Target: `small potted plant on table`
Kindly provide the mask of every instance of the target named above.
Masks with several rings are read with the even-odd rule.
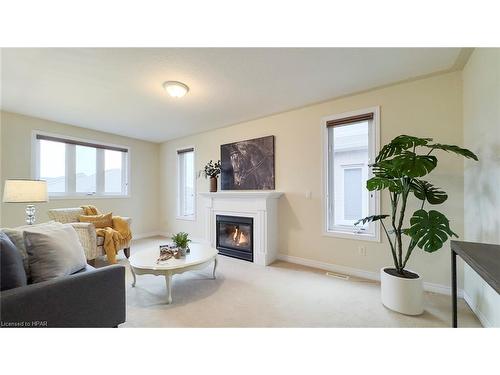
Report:
[[[188,253],[189,253],[189,247],[188,245],[191,240],[189,237],[188,233],[182,232],[180,232],[172,236],[172,241],[174,244],[178,249],[183,257]]]
[[[422,178],[436,168],[438,160],[432,153],[437,150],[445,151],[478,161],[477,156],[472,152],[454,145],[448,145],[433,143],[431,138],[420,138],[404,135],[400,135],[382,148],[371,168],[374,176],[367,181],[368,191],[385,190],[389,193],[391,205],[391,214],[369,216],[360,220],[355,224],[379,221],[386,235],[392,254],[394,267],[386,267],[381,269],[381,295],[383,305],[395,311],[410,315],[417,315],[423,313],[423,286],[421,276],[405,267],[413,251],[417,247],[429,253],[439,250],[451,236],[459,237],[451,230],[448,218],[438,210],[425,210],[425,204],[438,205],[446,201],[448,197],[446,193]],[[420,209],[415,211],[409,221],[409,227],[405,221],[408,200],[412,197],[420,201]],[[389,220],[389,228],[384,224],[385,219]],[[418,154],[416,150],[422,150],[423,154]]]
[[[215,163],[211,160],[205,165],[204,170],[201,171],[205,177],[206,178],[210,178],[210,192],[217,192],[217,179],[219,175],[221,172],[221,164],[220,160],[215,162]]]

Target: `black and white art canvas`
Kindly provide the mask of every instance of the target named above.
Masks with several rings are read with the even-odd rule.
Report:
[[[260,138],[242,141],[229,144],[221,145],[221,186],[222,190],[275,190],[274,155],[274,135]]]

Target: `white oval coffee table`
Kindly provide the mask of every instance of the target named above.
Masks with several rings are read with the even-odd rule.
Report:
[[[190,253],[186,254],[186,257],[179,259],[171,258],[166,261],[157,264],[157,260],[159,256],[159,249],[157,248],[142,251],[132,255],[129,259],[130,267],[134,279],[132,285],[134,288],[136,284],[136,275],[148,274],[165,276],[167,293],[167,304],[172,303],[172,276],[176,274],[180,274],[188,271],[200,269],[207,267],[210,263],[214,263],[212,275],[214,280],[217,264],[217,258],[218,250],[207,245],[196,243],[190,244]]]

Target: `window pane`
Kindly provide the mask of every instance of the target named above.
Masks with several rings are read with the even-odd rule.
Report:
[[[40,151],[40,179],[48,181],[47,182],[48,193],[61,193],[66,191],[66,178],[65,174],[66,166],[65,162],[66,156],[66,147],[65,143],[42,140],[39,141]]]
[[[354,222],[363,217],[368,216],[368,208],[369,204],[368,193],[365,187],[368,174],[368,164],[369,160],[368,149],[368,121],[361,121],[363,122],[329,128],[330,135],[329,139],[331,149],[329,161],[330,187],[330,196],[331,202],[329,222],[330,229],[335,226],[352,226]]]
[[[194,152],[186,152],[179,154],[179,175],[180,179],[179,184],[179,207],[181,216],[190,216],[195,214],[195,196],[194,191],[195,187],[194,172]]]
[[[361,168],[357,168],[353,169],[344,169],[344,220],[359,220],[362,216],[362,172]]]
[[[194,152],[186,152],[185,155],[185,177],[186,175],[185,184],[185,198],[184,215],[194,215],[194,178],[193,180],[194,172]]]
[[[96,193],[96,149],[91,147],[81,146],[77,145],[75,150],[76,166],[76,192],[91,193]]]
[[[122,193],[122,175],[123,171],[122,160],[123,153],[119,151],[109,150],[105,150],[105,186],[104,188],[106,193]]]

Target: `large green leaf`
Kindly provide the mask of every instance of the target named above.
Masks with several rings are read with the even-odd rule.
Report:
[[[403,175],[413,178],[417,177],[421,177],[431,172],[437,165],[437,157],[430,155],[418,155],[412,152],[408,151],[403,151],[403,153],[391,159],[394,165],[394,169]]]
[[[446,193],[433,185],[427,181],[414,179],[411,184],[411,189],[416,197],[421,200],[427,200],[431,204],[435,205],[440,204],[447,200],[448,197]]]
[[[372,222],[376,221],[381,220],[390,216],[391,215],[372,215],[359,220],[358,221],[354,223],[354,225],[358,225],[360,223],[365,224],[368,222]]]
[[[366,186],[369,191],[380,190],[382,190],[388,188],[397,188],[396,181],[393,180],[388,178],[378,177],[374,177],[367,180]]]
[[[403,188],[402,189],[402,184],[399,179],[395,179],[380,177],[373,177],[367,181],[366,186],[369,191],[389,189],[389,191],[396,193],[401,193]]]
[[[420,138],[412,136],[404,135],[400,135],[392,140],[391,142],[383,147],[376,158],[376,162],[384,160],[394,155],[398,155],[405,150],[418,146],[423,146],[432,141],[432,138]]]
[[[433,149],[438,149],[443,150],[448,152],[452,152],[459,155],[478,161],[478,157],[471,151],[467,149],[461,148],[455,145],[433,144],[430,145],[428,144],[424,146]]]
[[[388,160],[384,160],[371,165],[370,166],[372,169],[373,174],[377,177],[388,179],[398,179],[404,176],[403,175],[396,164],[393,158]]]
[[[433,252],[439,250],[450,236],[459,237],[450,229],[449,222],[446,216],[439,212],[434,210],[426,211],[422,209],[415,211],[410,221],[411,227],[404,232],[417,242],[417,246],[427,252]]]

